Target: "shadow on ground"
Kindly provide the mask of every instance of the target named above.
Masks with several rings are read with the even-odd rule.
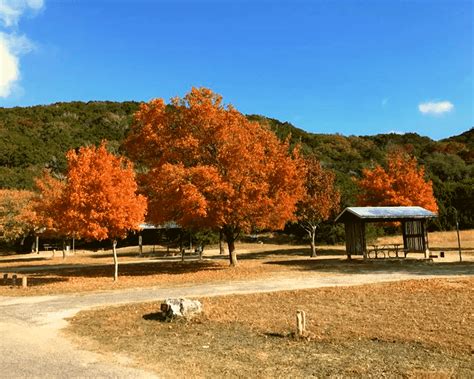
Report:
[[[64,282],[68,280],[67,278],[55,277],[28,276],[28,287],[34,287],[46,285],[55,283]],[[6,281],[0,281],[0,287],[21,287],[21,275],[20,278],[16,280],[16,283],[14,283],[12,278],[10,278]]]
[[[329,272],[349,274],[354,273],[360,274],[385,273],[411,273],[421,275],[474,275],[474,262],[448,262],[442,263],[423,260],[407,259],[377,259],[365,260],[359,259],[347,260],[343,260],[335,258],[309,258],[304,260],[277,260],[264,262],[264,264],[291,267],[300,271]]]
[[[119,264],[119,270],[120,276],[138,276],[143,277],[152,275],[163,274],[175,275],[192,273],[204,270],[211,271],[215,271],[225,269],[220,263],[205,260],[201,261],[194,260],[186,262],[160,262],[138,263]],[[78,264],[71,267],[58,268],[38,267],[24,267],[22,272],[33,278],[50,277],[52,276],[65,279],[73,277],[82,278],[100,278],[113,276],[114,270],[113,264],[100,265],[94,266]],[[14,271],[14,268],[9,268],[10,273]]]
[[[33,262],[38,262],[38,263],[49,260],[47,259],[49,258],[41,257],[33,257],[29,258],[16,258],[2,259],[0,260],[0,264],[14,263],[18,263]],[[1,271],[1,267],[0,269]]]
[[[268,259],[273,257],[277,258],[281,256],[310,257],[311,250],[308,248],[302,248],[298,249],[283,249],[263,251],[250,253],[246,253],[238,254],[238,259],[243,261],[253,259],[257,260],[262,259]],[[318,256],[324,257],[325,256],[339,256],[343,257],[346,256],[345,251],[346,250],[334,248],[326,248],[322,249],[318,249],[317,252]],[[220,255],[215,257],[220,257],[228,259],[228,254]]]
[[[149,321],[159,321],[163,322],[166,321],[166,318],[164,314],[160,311],[161,312],[156,312],[143,315],[142,319]]]

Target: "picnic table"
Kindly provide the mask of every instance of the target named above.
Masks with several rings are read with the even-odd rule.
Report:
[[[367,253],[367,258],[399,258],[399,252],[404,250],[399,248],[402,244],[395,243],[393,244],[388,244],[382,245],[372,244],[372,249],[369,249]],[[404,252],[404,258],[406,255]]]
[[[46,243],[42,245],[46,252],[47,251],[50,249],[57,250],[58,248],[58,246],[54,244],[48,244]]]

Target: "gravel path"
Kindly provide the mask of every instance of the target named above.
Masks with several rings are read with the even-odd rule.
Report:
[[[75,377],[126,378],[137,377],[141,378],[156,377],[152,373],[130,367],[127,358],[120,356],[105,356],[81,350],[61,335],[60,331],[67,323],[64,318],[70,317],[82,310],[100,306],[113,305],[135,302],[155,301],[170,297],[192,297],[277,291],[336,286],[347,286],[412,279],[425,279],[442,276],[405,273],[383,273],[324,276],[318,274],[306,273],[299,275],[278,275],[270,279],[225,282],[187,286],[161,287],[108,291],[82,294],[32,297],[0,297],[0,331],[2,338],[0,349],[0,377],[17,377],[68,378]]]

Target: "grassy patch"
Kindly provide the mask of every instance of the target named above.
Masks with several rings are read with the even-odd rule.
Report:
[[[65,261],[60,257],[50,260],[22,262],[25,258],[6,258],[0,261],[0,272],[17,273],[20,277],[24,272],[28,277],[28,288],[20,288],[21,281],[17,281],[17,286],[12,286],[11,279],[4,283],[0,275],[0,295],[11,296],[23,296],[53,294],[157,286],[191,285],[196,283],[225,282],[229,281],[258,279],[269,277],[312,275],[322,276],[351,274],[394,273],[401,273],[449,275],[471,274],[474,266],[472,255],[463,262],[439,260],[433,263],[418,259],[402,259],[398,260],[388,259],[364,260],[359,257],[349,262],[340,250],[328,247],[321,248],[319,258],[307,258],[309,249],[305,247],[284,246],[277,249],[269,247],[242,245],[247,248],[241,253],[239,267],[229,267],[227,256],[211,255],[202,260],[188,257],[182,263],[179,257],[159,257],[155,256],[129,257],[129,253],[121,257],[119,268],[119,282],[113,282],[113,270],[112,259],[109,255],[68,257]]]
[[[379,272],[454,275],[472,273],[474,262],[474,231],[462,231],[464,251],[463,263],[459,263],[458,254],[454,247],[442,247],[457,242],[456,232],[438,232],[429,237],[439,244],[432,249],[444,250],[446,254],[445,258],[436,258],[432,264],[421,260],[422,254],[409,255],[409,259],[394,260],[392,259],[364,260],[359,256],[350,262],[346,260],[344,246],[318,246],[318,258],[308,258],[310,250],[308,246],[248,243],[239,243],[237,247],[240,264],[237,268],[229,268],[227,255],[219,255],[218,247],[210,247],[205,252],[204,260],[199,261],[196,256],[186,256],[185,262],[181,262],[180,256],[167,254],[166,248],[147,246],[143,255],[139,257],[137,247],[126,247],[119,250],[119,282],[113,283],[113,266],[112,253],[108,251],[91,252],[87,251],[79,251],[64,258],[59,251],[53,259],[51,251],[36,254],[0,256],[0,273],[28,274],[28,288],[14,287],[10,279],[4,284],[0,274],[0,296],[27,296],[155,286],[163,286],[226,281],[255,279],[281,275],[298,275],[309,273],[320,275],[330,275]],[[394,243],[389,238],[380,243]]]
[[[68,331],[90,348],[104,352],[118,352],[128,354],[140,365],[156,371],[162,376],[237,377],[250,377],[365,376],[387,376],[472,377],[474,373],[473,348],[472,341],[474,318],[472,313],[474,278],[436,279],[359,286],[220,297],[202,299],[205,311],[204,315],[192,321],[166,323],[158,322],[154,316],[159,310],[159,303],[138,304],[94,310],[80,313],[72,319]],[[292,338],[297,308],[306,311],[308,337],[303,339]]]

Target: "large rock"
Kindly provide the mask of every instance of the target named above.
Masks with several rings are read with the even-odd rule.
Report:
[[[187,299],[181,298],[167,298],[161,305],[161,310],[163,315],[166,320],[170,320],[174,318],[184,318],[189,319],[202,312],[202,305],[200,301],[196,300]]]

